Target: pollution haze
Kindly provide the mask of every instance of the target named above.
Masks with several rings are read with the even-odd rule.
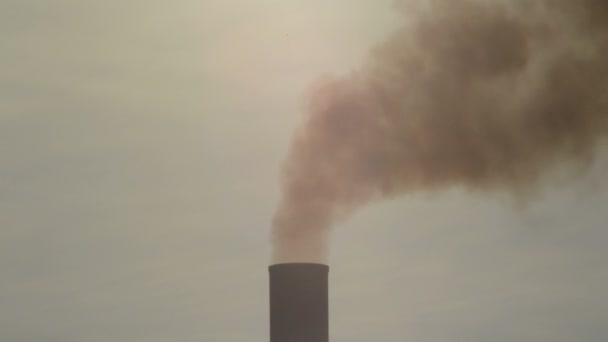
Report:
[[[268,342],[268,265],[272,252],[271,227],[277,204],[285,198],[285,167],[294,143],[315,111],[328,104],[330,91],[358,95],[355,108],[385,108],[394,88],[384,73],[398,75],[399,59],[442,66],[440,55],[422,56],[436,50],[436,39],[424,39],[430,46],[399,57],[391,41],[429,20],[428,29],[435,25],[419,2],[344,0],[325,1],[259,0],[92,1],[88,0],[0,0],[0,196],[0,341],[125,342],[177,341]],[[365,187],[360,202],[335,216],[331,235],[329,307],[330,341],[444,341],[603,342],[608,340],[608,299],[606,181],[608,155],[605,142],[582,141],[572,153],[565,146],[539,167],[539,180],[522,178],[516,195],[502,183],[516,178],[489,178],[477,188],[464,178],[472,169],[446,169],[443,179],[432,173],[434,184],[402,182],[398,171],[377,189],[376,175],[398,170],[382,166],[382,156],[361,174],[377,191],[368,199]],[[464,70],[436,69],[451,76],[438,84],[436,98],[446,100],[466,68],[486,90],[482,102],[471,101],[473,119],[492,106],[490,93],[518,80],[511,73],[530,68],[538,59],[534,45],[547,40],[537,35],[519,57],[502,60],[504,75],[486,81],[495,66],[484,64],[476,53],[453,60]],[[573,6],[567,14],[586,19],[559,34],[575,35],[593,25],[602,26],[600,1],[589,17]],[[468,29],[457,24],[470,10],[453,0],[454,9],[442,17],[455,33]],[[462,150],[457,126],[441,128],[442,145],[454,145],[451,154]],[[408,85],[421,92],[420,83],[441,80],[422,67]],[[485,19],[504,26],[517,16],[503,15],[491,8],[482,9]],[[581,41],[580,58],[594,57],[591,34]],[[525,89],[507,89],[515,107],[525,105]],[[582,78],[592,80],[606,70],[588,71],[584,62]],[[428,109],[442,105],[423,96],[417,106]],[[582,135],[573,122],[567,124],[573,142]],[[562,85],[591,97],[591,88]],[[450,49],[473,43],[458,38]],[[528,173],[534,165],[514,159]],[[539,73],[533,86],[548,86]],[[369,120],[361,111],[352,111],[353,118]],[[455,113],[464,113],[464,104],[456,102]],[[557,107],[565,107],[567,98],[559,97]],[[564,53],[574,40],[565,39]],[[508,40],[517,47],[515,35]],[[542,58],[559,57],[551,52]]]
[[[296,261],[327,262],[328,234],[332,224],[370,200],[405,195],[414,191],[437,190],[459,185],[474,191],[501,190],[514,193],[521,200],[535,190],[559,163],[577,163],[584,167],[595,157],[597,148],[608,132],[608,4],[603,0],[567,1],[530,1],[430,0],[419,6],[404,2],[403,24],[385,41],[373,49],[363,66],[344,76],[321,80],[312,93],[305,123],[296,133],[286,162],[283,180],[283,198],[274,221],[275,262]]]

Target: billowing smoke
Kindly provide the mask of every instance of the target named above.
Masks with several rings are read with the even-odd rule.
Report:
[[[273,222],[274,262],[324,262],[327,255],[327,237],[330,226],[367,202],[415,191],[433,190],[458,185],[471,190],[504,190],[519,194],[538,187],[541,177],[562,162],[589,162],[598,142],[608,131],[608,0],[485,1],[481,0],[429,0],[415,7],[402,0],[396,8],[404,12],[404,25],[372,51],[362,67],[343,77],[325,79],[313,90],[304,124],[295,134],[284,168],[282,200]]]

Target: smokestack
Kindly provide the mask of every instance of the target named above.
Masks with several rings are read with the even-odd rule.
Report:
[[[328,273],[329,269],[327,265],[311,263],[283,263],[269,266],[270,288],[270,342],[328,342]]]

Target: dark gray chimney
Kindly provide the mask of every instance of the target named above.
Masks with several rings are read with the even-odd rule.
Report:
[[[328,265],[309,263],[286,263],[269,266],[270,284],[270,342],[328,342],[328,273],[329,269]]]

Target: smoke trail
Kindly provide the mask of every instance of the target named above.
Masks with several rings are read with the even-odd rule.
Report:
[[[311,98],[306,121],[295,135],[284,167],[283,196],[273,223],[274,261],[324,261],[327,253],[327,234],[331,225],[370,200],[394,196],[408,192],[460,185],[473,190],[504,190],[524,193],[538,184],[541,176],[558,163],[567,161],[587,162],[592,158],[596,144],[608,131],[608,0],[491,1],[473,0],[431,0],[416,8],[401,0],[398,9],[410,14],[402,27],[374,50],[361,68],[344,77],[324,80],[315,90]]]

